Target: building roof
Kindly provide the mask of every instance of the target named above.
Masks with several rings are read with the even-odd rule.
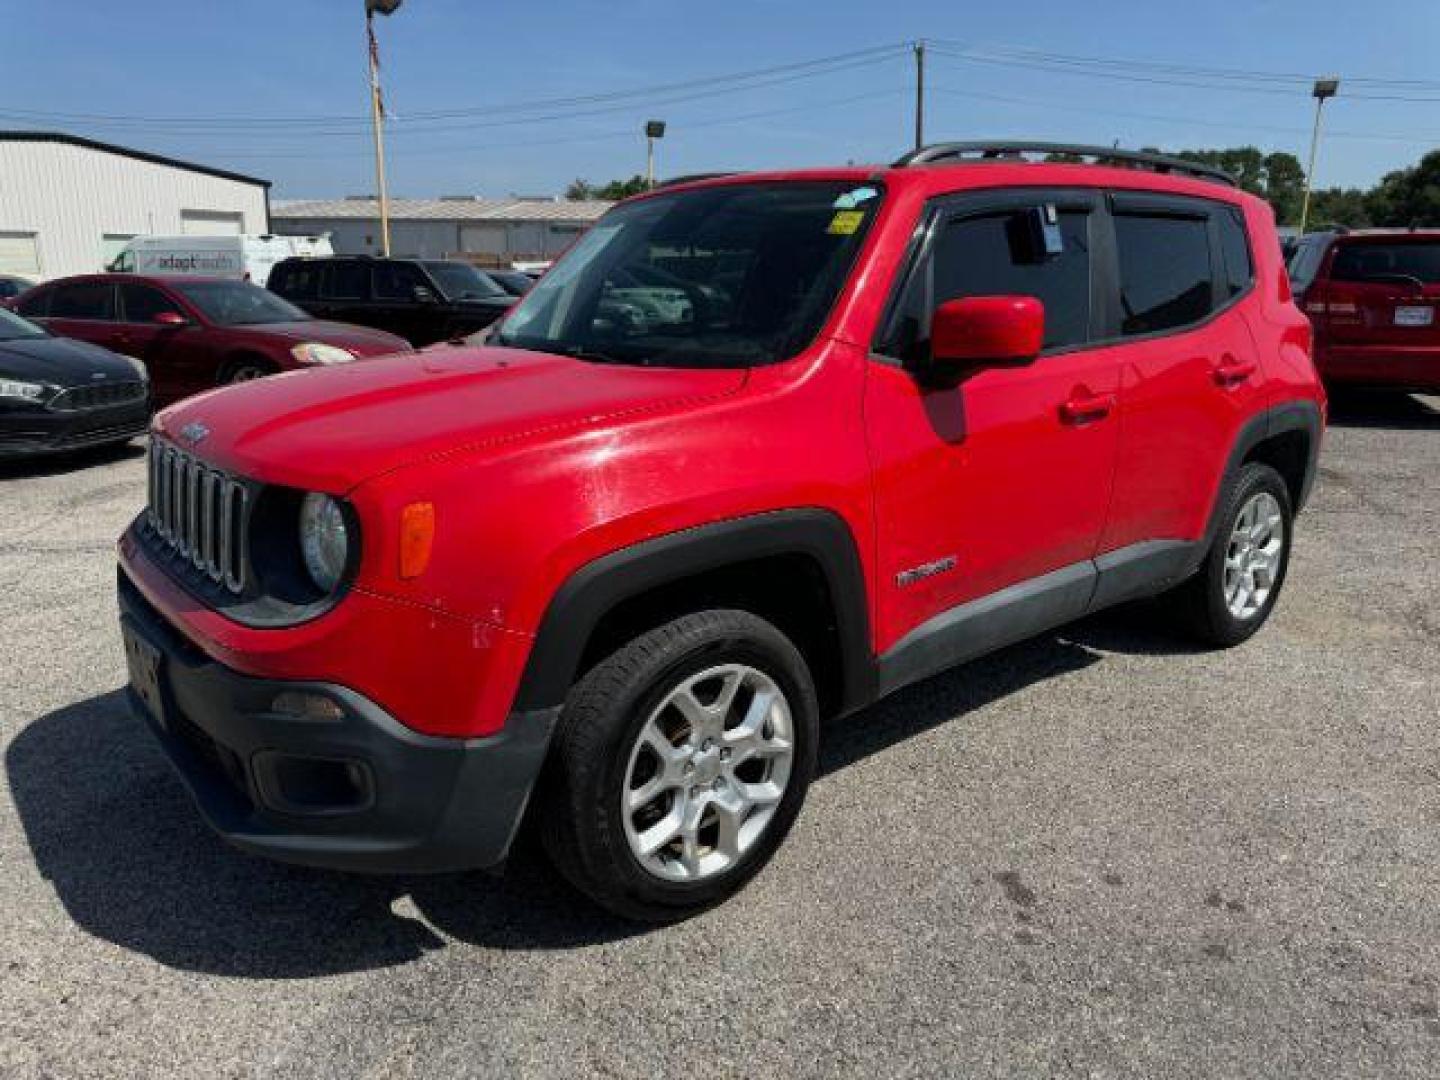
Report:
[[[221,178],[269,188],[271,181],[191,162],[60,132],[0,130],[0,142],[49,142],[70,145]]]
[[[388,204],[390,220],[447,221],[545,221],[583,223],[593,222],[614,204],[607,201],[448,198],[444,199],[391,199]],[[337,200],[287,200],[274,202],[271,215],[274,220],[374,219],[378,217],[377,201],[373,199],[341,199]]]

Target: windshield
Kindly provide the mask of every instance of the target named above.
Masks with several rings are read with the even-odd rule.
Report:
[[[697,367],[742,367],[769,363],[790,357],[811,342],[834,303],[881,197],[876,186],[837,181],[727,184],[660,195],[616,207],[589,230],[508,314],[490,344],[535,349],[604,362]]]
[[[48,333],[39,326],[4,308],[0,308],[0,341],[25,340],[48,337]]]
[[[166,283],[182,295],[204,314],[207,319],[218,325],[247,325],[308,320],[310,316],[295,306],[262,288],[246,282],[222,281],[183,281],[172,279]]]
[[[504,297],[509,295],[494,282],[475,268],[463,263],[436,261],[423,264],[440,288],[446,298],[451,300],[482,299],[493,297]]]

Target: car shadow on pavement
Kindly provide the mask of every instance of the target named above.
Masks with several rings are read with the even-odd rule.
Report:
[[[576,948],[643,933],[645,928],[613,918],[579,896],[540,859],[527,832],[503,877],[480,873],[398,877],[367,877],[285,866],[233,851],[207,829],[149,734],[130,716],[123,691],[117,690],[61,708],[28,724],[4,755],[9,786],[38,869],[77,924],[91,934],[176,968],[246,978],[300,978],[401,965],[446,945],[446,937],[489,948],[535,950]],[[822,777],[1041,681],[1088,667],[1104,657],[1085,640],[1098,635],[1104,649],[1139,647],[1146,636],[1092,621],[1016,646],[928,680],[827,728],[820,753]]]
[[[1346,390],[1333,392],[1329,402],[1329,423],[1331,427],[1409,430],[1440,430],[1440,399],[1390,392]]]
[[[117,445],[100,447],[59,454],[50,454],[8,461],[0,459],[0,480],[40,478],[75,472],[95,465],[135,459],[144,455],[146,444],[142,441],[133,441]]]

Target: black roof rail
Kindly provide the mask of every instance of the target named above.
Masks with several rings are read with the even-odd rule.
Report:
[[[656,189],[665,188],[682,184],[739,175],[739,171],[716,171],[683,175],[663,180],[655,185]]]
[[[1009,142],[972,141],[934,144],[917,149],[896,160],[891,167],[895,168],[930,164],[958,164],[1007,158],[1023,158],[1027,155],[1055,155],[1089,159],[1092,164],[1115,164],[1132,167],[1146,168],[1159,173],[1179,173],[1238,187],[1236,179],[1223,169],[1171,156],[1108,147],[1042,142],[1017,141]]]

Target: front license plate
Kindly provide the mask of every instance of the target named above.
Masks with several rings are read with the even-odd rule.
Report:
[[[1394,315],[1394,322],[1395,326],[1416,327],[1427,327],[1432,325],[1434,321],[1434,308],[1430,306],[1397,306]]]
[[[161,691],[161,667],[163,658],[159,649],[149,643],[129,623],[122,623],[122,634],[130,678],[130,684],[153,718],[163,724],[164,718]]]

